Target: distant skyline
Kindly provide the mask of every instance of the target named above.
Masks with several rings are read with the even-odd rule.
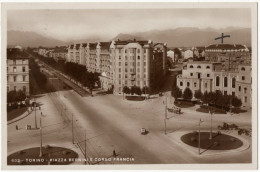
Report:
[[[35,32],[45,36],[64,41],[71,41],[79,39],[92,39],[90,38],[110,39],[121,33],[126,33],[141,32],[153,30],[160,30],[173,29],[181,27],[195,27],[201,29],[211,27],[209,28],[218,29],[230,27],[236,27],[251,28],[251,12],[249,8],[237,8],[229,9],[231,8],[203,9],[192,9],[187,9],[111,9],[61,10],[9,10],[7,13],[7,30],[26,31]]]

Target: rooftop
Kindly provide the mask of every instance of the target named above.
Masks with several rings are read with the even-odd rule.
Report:
[[[101,49],[109,49],[110,47],[111,42],[100,42]]]
[[[206,49],[219,49],[224,50],[222,49],[226,50],[225,49],[229,50],[233,50],[238,49],[236,50],[241,49],[245,49],[247,48],[243,45],[237,44],[212,44],[214,45],[210,45],[205,48]]]
[[[25,52],[19,49],[15,48],[8,48],[7,51],[7,59],[28,59],[29,57],[29,55]]]

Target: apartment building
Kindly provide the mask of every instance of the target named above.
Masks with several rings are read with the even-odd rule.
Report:
[[[118,41],[107,42],[89,43],[85,46],[84,55],[86,68],[91,72],[96,72],[100,73],[100,79],[102,88],[107,89],[114,87],[114,94],[121,94],[124,86],[130,87],[135,85],[136,86],[142,87],[146,86],[151,88],[155,87],[156,80],[160,77],[166,73],[167,44],[158,43],[156,44],[151,41],[135,41],[137,40],[122,41],[118,40]],[[77,56],[74,50],[75,46],[70,45],[68,52],[69,56],[68,61],[79,63],[77,60],[71,60],[76,58]]]
[[[17,90],[21,90],[28,96],[30,92],[29,91],[29,58],[27,53],[26,53],[21,49],[13,48],[9,48],[11,49],[7,49],[7,92],[14,90],[19,91]]]
[[[248,64],[251,65],[251,55],[249,50],[245,45],[233,44],[213,44],[215,45],[210,45],[205,48],[205,60],[215,62],[220,62],[222,63],[222,67],[226,70],[238,70],[238,66],[243,64],[248,65]]]
[[[251,107],[251,65],[239,65],[237,71],[225,70],[222,69],[222,63],[216,62],[204,62],[196,61],[194,62],[189,62],[186,67],[184,67],[181,74],[177,76],[177,85],[183,92],[187,86],[192,90],[194,96],[195,90],[201,90],[202,93],[206,92],[214,92],[218,90],[227,95],[233,95],[238,97],[242,100],[243,106]]]

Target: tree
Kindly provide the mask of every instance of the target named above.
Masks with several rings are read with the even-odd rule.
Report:
[[[142,92],[140,87],[136,87],[135,93],[140,96],[141,96]]]
[[[126,94],[130,94],[130,89],[126,86],[124,86],[123,89],[123,93]]]
[[[132,96],[133,95],[136,93],[136,89],[137,87],[136,86],[132,86],[130,91]]]
[[[233,97],[232,100],[232,106],[236,107],[237,108],[241,107],[242,103],[241,99],[240,99],[237,97]]]
[[[201,90],[197,90],[196,92],[195,90],[194,97],[198,99],[202,99],[203,97],[203,92],[202,94]]]
[[[176,63],[177,59],[179,59],[181,56],[181,51],[177,48],[174,49],[174,54],[178,56],[178,58],[174,57],[176,58],[174,58]]]
[[[182,96],[182,92],[179,87],[176,87],[172,89],[172,96],[176,99],[183,97]]]
[[[145,94],[149,94],[149,87],[145,86],[142,88],[142,93]]]
[[[183,96],[184,99],[189,100],[193,98],[193,94],[190,88],[188,87],[186,87],[184,91]]]

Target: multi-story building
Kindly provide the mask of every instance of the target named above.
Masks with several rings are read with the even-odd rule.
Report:
[[[28,97],[29,93],[29,59],[28,54],[23,51],[22,49],[12,48],[11,49],[7,49],[7,92],[14,90],[19,91],[17,90],[22,90]]]
[[[146,86],[152,88],[156,86],[156,80],[166,73],[166,66],[167,48],[166,44],[159,43],[155,44],[151,41],[138,41],[134,40],[128,41],[121,41],[116,41],[108,42],[88,43],[85,47],[84,54],[85,64],[88,71],[92,72],[96,72],[100,73],[101,86],[105,89],[111,88],[113,86],[115,94],[121,94],[124,86],[130,87],[135,85],[136,86],[142,87]],[[68,52],[68,61],[79,63],[77,60],[71,60],[78,56],[74,52],[75,46],[70,45]]]
[[[251,57],[249,49],[244,45],[234,44],[216,44],[212,45],[209,45],[209,46],[205,48],[205,60],[215,62],[221,62],[223,66],[222,67],[226,70],[237,70],[239,65],[247,64],[251,64]]]
[[[194,96],[195,90],[201,90],[202,93],[206,92],[214,92],[218,90],[227,95],[233,95],[238,97],[242,100],[243,106],[251,106],[251,65],[239,65],[238,71],[225,70],[222,69],[222,63],[216,62],[202,62],[196,61],[194,62],[189,62],[186,67],[183,67],[182,74],[177,76],[177,85],[183,92],[187,86],[192,90]]]
[[[58,60],[66,60],[67,59],[68,51],[66,48],[56,48],[51,52],[49,53],[52,55],[50,55],[53,59],[57,61]]]

